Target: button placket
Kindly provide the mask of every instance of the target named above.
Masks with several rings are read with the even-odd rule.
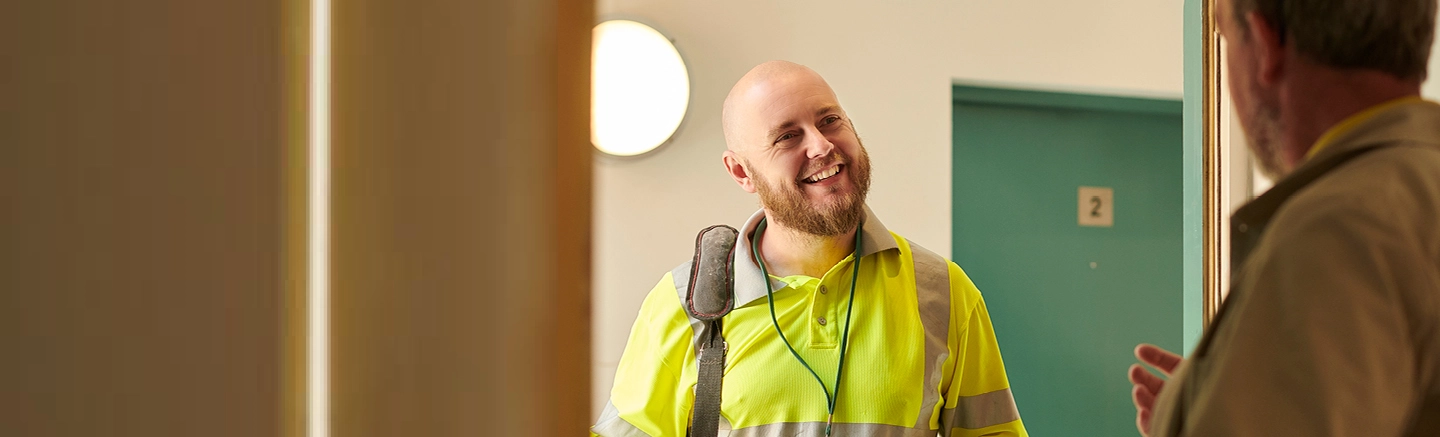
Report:
[[[827,345],[823,347],[831,347],[839,342],[839,338],[834,317],[835,311],[835,294],[830,292],[832,287],[826,284],[825,278],[819,278],[818,284],[812,290],[811,296],[813,300],[811,308],[811,317],[808,323],[811,332],[817,343]]]
[[[836,313],[836,304],[837,300],[834,294],[829,293],[831,287],[822,282],[818,287],[817,302],[820,302],[818,314],[814,322],[822,328],[825,336],[835,342],[839,341],[835,317]]]

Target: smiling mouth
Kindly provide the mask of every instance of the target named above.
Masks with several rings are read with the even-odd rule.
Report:
[[[801,182],[809,184],[817,183],[831,178],[837,175],[842,171],[844,164],[838,164],[830,168],[821,171],[807,178],[802,179]]]

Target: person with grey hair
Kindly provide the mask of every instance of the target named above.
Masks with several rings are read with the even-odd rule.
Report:
[[[1136,365],[1129,369],[1140,432],[1152,436],[1440,436],[1440,105],[1420,98],[1437,15],[1435,0],[1218,0],[1215,19],[1227,44],[1228,78],[1237,115],[1263,170],[1280,180],[1271,190],[1234,213],[1231,229],[1232,290],[1192,354],[1185,359],[1150,345],[1138,346],[1136,357],[1170,377],[1167,382]]]

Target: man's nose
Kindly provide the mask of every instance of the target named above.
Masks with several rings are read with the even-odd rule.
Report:
[[[821,158],[829,155],[834,152],[835,146],[826,136],[816,130],[808,136],[809,140],[806,145],[806,153],[808,158],[813,159]]]

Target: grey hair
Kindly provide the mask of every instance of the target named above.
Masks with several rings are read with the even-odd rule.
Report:
[[[1233,0],[1235,17],[1248,34],[1248,26],[1243,25],[1247,14],[1255,10],[1279,32],[1283,43],[1293,44],[1297,52],[1321,64],[1336,68],[1378,70],[1402,79],[1424,79],[1427,74],[1427,63],[1434,34],[1436,14],[1436,0]]]

